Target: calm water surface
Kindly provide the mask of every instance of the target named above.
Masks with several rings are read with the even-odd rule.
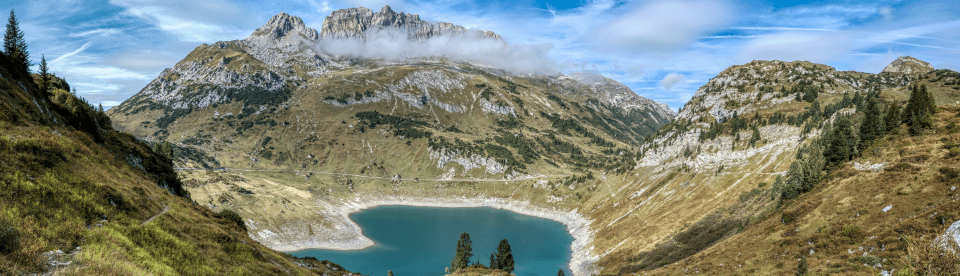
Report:
[[[396,276],[444,275],[444,269],[450,265],[460,233],[467,232],[471,235],[474,258],[470,261],[489,265],[490,254],[495,252],[497,245],[501,239],[507,239],[511,246],[515,261],[515,274],[522,276],[551,276],[557,274],[557,270],[563,268],[567,275],[572,275],[568,267],[571,255],[570,246],[573,240],[562,223],[550,220],[528,216],[493,208],[446,208],[399,206],[381,206],[359,212],[349,216],[363,228],[363,234],[377,244],[367,249],[342,251],[313,249],[290,253],[299,257],[309,256],[338,263],[348,270],[368,275],[387,275],[387,270],[392,270]]]

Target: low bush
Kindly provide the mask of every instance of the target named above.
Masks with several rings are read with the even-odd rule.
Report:
[[[860,229],[858,226],[854,225],[845,225],[840,232],[842,236],[849,237],[847,238],[855,239],[859,238],[860,234]]]
[[[15,252],[19,250],[20,246],[20,238],[21,234],[15,225],[7,220],[0,220],[0,254],[7,254]]]
[[[217,214],[217,217],[225,219],[234,223],[242,229],[247,231],[247,229],[242,217],[239,214],[232,210],[226,209],[223,210]]]

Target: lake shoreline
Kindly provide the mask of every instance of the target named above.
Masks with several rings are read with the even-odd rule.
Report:
[[[321,212],[326,218],[336,222],[335,230],[340,238],[333,240],[317,240],[312,237],[302,237],[305,239],[267,242],[263,243],[274,250],[290,252],[310,249],[357,250],[373,246],[374,242],[362,234],[362,229],[348,216],[361,211],[380,206],[402,206],[456,208],[468,208],[487,207],[504,210],[519,214],[557,221],[565,225],[567,231],[574,239],[571,245],[571,259],[569,265],[573,276],[587,276],[600,271],[596,264],[600,256],[594,256],[592,243],[594,232],[590,227],[592,221],[579,214],[576,209],[564,211],[553,208],[545,208],[534,206],[525,201],[517,201],[488,196],[472,197],[436,198],[393,195],[366,195],[358,196],[348,200],[339,200],[319,203],[325,210]],[[256,239],[255,233],[250,235]],[[262,237],[264,233],[256,233]]]

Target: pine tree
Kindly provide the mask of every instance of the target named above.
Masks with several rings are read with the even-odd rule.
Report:
[[[557,275],[560,276],[565,276],[565,274],[563,270],[564,269],[561,269],[559,270]]]
[[[909,118],[908,121],[909,131],[911,135],[917,135],[921,134],[922,130],[922,128],[916,112],[911,112],[908,118]]]
[[[19,23],[15,15],[14,10],[11,10],[6,27],[6,31],[4,37],[3,51],[11,60],[16,67],[15,69],[28,74],[30,65],[29,58],[29,54],[27,50],[27,45],[25,40],[23,31],[19,27]]]
[[[909,114],[907,121],[911,134],[916,135],[921,134],[923,130],[931,128],[933,125],[932,115],[937,111],[935,101],[932,96],[928,91],[925,85],[919,86],[912,86],[911,93],[906,109],[904,110],[904,114]]]
[[[753,132],[752,136],[749,143],[751,147],[755,147],[756,142],[762,139],[758,128],[755,124],[752,128]]]
[[[876,139],[883,135],[883,133],[886,128],[883,122],[882,113],[875,97],[870,97],[867,101],[867,105],[864,111],[865,115],[863,122],[861,124],[859,134],[860,139],[864,142],[862,145],[867,145],[867,143]]]
[[[885,116],[884,120],[885,124],[886,132],[892,134],[899,134],[900,127],[901,121],[902,123],[900,108],[898,102],[894,101],[888,105],[886,118]]]
[[[508,272],[512,272],[514,269],[514,259],[512,254],[510,245],[506,239],[502,239],[497,248],[496,258],[498,265],[497,264],[498,269]]]
[[[46,95],[49,91],[50,86],[50,82],[49,69],[44,55],[42,55],[41,62],[39,66],[41,80],[40,81],[40,90],[42,95]]]
[[[489,268],[492,269],[498,269],[498,265],[496,257],[494,253],[491,253],[490,258]]]
[[[926,85],[922,83],[921,88],[921,92],[926,98],[926,106],[928,111],[931,115],[935,113],[939,111],[932,93],[929,92]]]
[[[827,162],[832,165],[835,165],[848,160],[856,153],[857,138],[853,131],[849,117],[840,117],[835,124],[824,155],[825,155]]]
[[[460,237],[457,243],[455,256],[452,260],[450,270],[454,272],[467,267],[469,264],[470,258],[473,256],[472,251],[472,242],[468,233],[463,232]]]

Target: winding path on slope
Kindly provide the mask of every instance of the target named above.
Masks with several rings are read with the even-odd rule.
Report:
[[[169,211],[169,207],[166,205],[165,204],[163,210],[159,213],[151,217],[144,221],[141,225],[142,226],[150,222],[156,218],[157,217]]]
[[[536,176],[532,176],[513,179],[505,179],[501,180],[493,179],[422,179],[416,178],[412,179],[408,178],[400,178],[401,181],[431,181],[454,182],[510,182],[519,181],[542,178],[559,177],[565,177],[570,175],[540,175]],[[220,168],[208,169],[210,170],[217,171],[230,171],[253,172],[276,172],[299,173],[308,173],[321,174],[336,175],[378,179],[389,180],[394,180],[394,178],[388,177],[381,177],[361,175],[351,174],[316,171],[309,171],[301,170],[303,171],[287,170],[254,170],[244,169]],[[189,170],[209,170],[204,168],[174,168],[178,171]]]

